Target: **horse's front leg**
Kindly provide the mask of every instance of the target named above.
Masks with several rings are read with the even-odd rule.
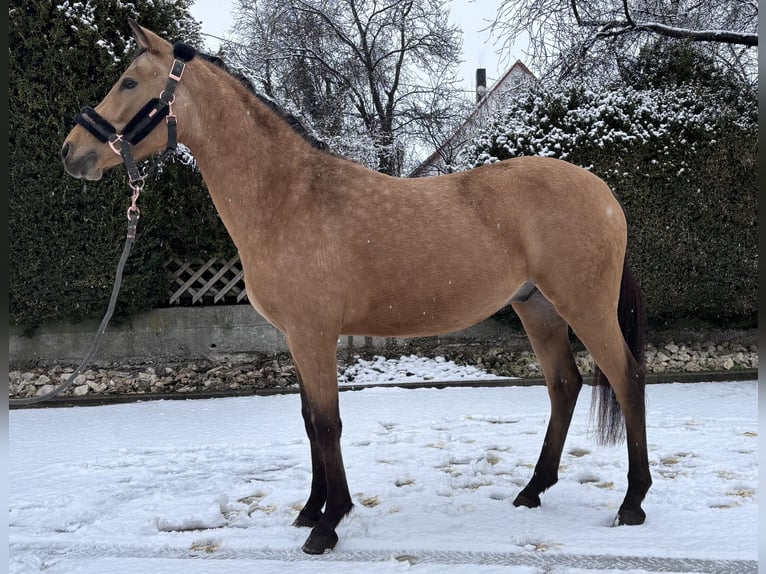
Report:
[[[299,372],[296,367],[300,390],[302,411],[306,432],[310,442],[312,470],[312,482],[309,498],[293,523],[297,527],[315,527],[322,516],[322,510],[325,504],[327,496],[327,487],[323,459],[312,421],[310,405],[304,390],[304,385]]]
[[[353,507],[346,479],[340,445],[341,430],[342,426],[339,411],[339,399],[337,381],[336,349],[337,339],[324,336],[309,337],[304,333],[296,334],[288,333],[288,345],[300,376],[303,415],[311,446],[313,476],[311,493],[306,505],[296,520],[296,524],[314,526],[303,547],[304,552],[311,554],[320,554],[334,547],[338,540],[335,528],[340,521]],[[321,513],[322,502],[326,508]]]

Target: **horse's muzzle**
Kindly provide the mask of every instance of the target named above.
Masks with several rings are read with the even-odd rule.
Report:
[[[98,166],[98,157],[96,153],[92,151],[78,157],[73,153],[73,148],[69,143],[65,142],[61,151],[61,156],[65,171],[70,175],[76,178],[95,181],[101,179],[103,173],[102,169]]]

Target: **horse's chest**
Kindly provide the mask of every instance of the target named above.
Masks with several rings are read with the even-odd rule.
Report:
[[[316,314],[318,309],[327,308],[321,301],[325,299],[323,286],[327,283],[322,281],[312,263],[308,261],[302,262],[284,258],[261,259],[257,257],[249,257],[241,255],[245,286],[249,301],[256,311],[272,324],[285,331],[300,318]]]

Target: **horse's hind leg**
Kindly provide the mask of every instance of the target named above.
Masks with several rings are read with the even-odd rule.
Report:
[[[514,506],[536,507],[540,505],[540,494],[557,482],[560,459],[578,395],[582,385],[582,378],[576,366],[569,341],[568,325],[558,314],[551,303],[537,290],[533,295],[524,301],[516,301],[511,304],[521,319],[535,354],[543,370],[551,404],[551,415],[540,455],[535,467],[533,476],[527,485],[514,500]]]
[[[313,478],[312,490],[305,508],[296,521],[300,525],[314,526],[303,547],[304,552],[311,554],[320,554],[334,547],[338,540],[335,528],[340,521],[353,507],[347,483],[340,447],[341,427],[337,378],[336,353],[337,337],[322,336],[318,332],[315,337],[305,333],[299,334],[287,333],[288,345],[300,376],[303,415],[311,445]],[[320,511],[324,502],[324,512]]]
[[[640,505],[652,483],[648,461],[643,373],[626,342],[621,330],[616,314],[606,317],[595,312],[588,313],[585,309],[575,312],[562,312],[579,338],[593,356],[595,362],[609,381],[624,418],[628,456],[628,490],[617,515],[616,524],[642,524],[646,517]],[[601,427],[602,441],[609,442],[610,438],[620,435],[612,429]],[[593,303],[592,311],[604,307],[598,305],[598,296],[594,293],[590,299]],[[618,418],[612,424],[623,423]]]

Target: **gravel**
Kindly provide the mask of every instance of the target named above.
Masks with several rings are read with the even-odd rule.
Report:
[[[295,388],[297,384],[294,366],[288,354],[259,357],[247,362],[213,362],[208,360],[177,364],[105,365],[84,370],[62,396],[100,396],[134,394],[203,393],[245,393],[258,390]],[[666,343],[647,346],[647,373],[670,374],[750,370],[758,367],[757,344],[746,341],[701,341],[681,343],[670,340]],[[427,353],[415,352],[411,354],[433,357],[443,357],[460,365],[468,365],[498,376],[530,378],[543,376],[540,367],[533,353],[527,350],[514,350],[486,345],[445,345],[429,348]],[[71,365],[52,365],[9,371],[9,396],[14,398],[38,396],[49,392],[69,377],[76,367]],[[344,374],[347,368],[356,364],[358,358],[370,359],[381,353],[377,351],[361,352],[346,356],[339,351],[338,361],[340,374]],[[578,367],[584,376],[593,373],[593,363],[587,351],[577,351],[575,355]],[[389,351],[387,357],[400,356]]]

